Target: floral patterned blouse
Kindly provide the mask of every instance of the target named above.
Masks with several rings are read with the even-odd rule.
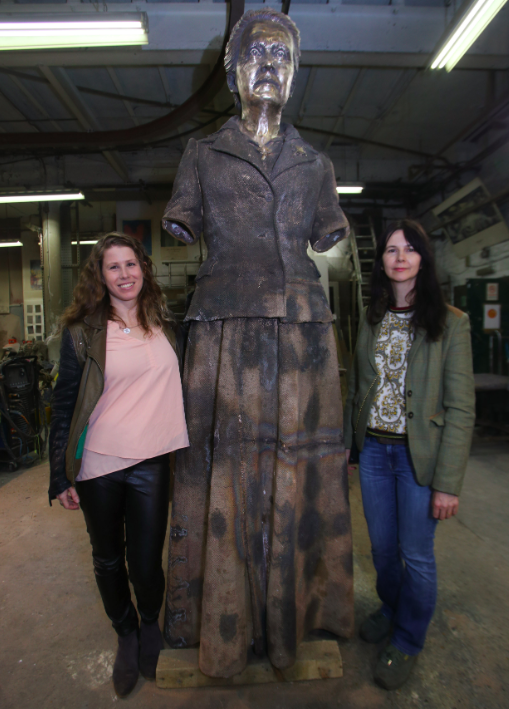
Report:
[[[408,357],[415,335],[411,320],[413,312],[410,308],[398,309],[389,307],[382,321],[375,349],[375,358],[379,376],[378,386],[368,421],[368,428],[398,436],[406,435],[406,423],[405,382],[408,363]]]

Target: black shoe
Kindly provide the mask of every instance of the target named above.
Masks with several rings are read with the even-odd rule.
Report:
[[[407,680],[417,660],[417,655],[410,656],[403,653],[390,643],[381,653],[375,669],[374,678],[377,683],[387,690],[393,690],[402,686]]]
[[[157,621],[151,624],[145,624],[142,620],[140,628],[140,646],[139,665],[140,671],[145,679],[152,680],[156,679],[156,671],[159,655],[164,646],[162,635]]]
[[[379,642],[389,635],[391,627],[391,621],[383,614],[381,609],[370,615],[361,625],[359,633],[361,638],[366,642],[375,644]]]
[[[135,630],[125,636],[118,636],[118,648],[113,670],[113,682],[116,693],[118,697],[123,698],[130,694],[136,685],[139,674],[138,657],[139,653],[138,630]]]

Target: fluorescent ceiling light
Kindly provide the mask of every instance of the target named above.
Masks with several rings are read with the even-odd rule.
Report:
[[[441,69],[445,67],[447,71],[451,71],[454,67],[507,1],[508,0],[475,0],[460,22],[448,37],[432,61],[430,69]]]
[[[22,246],[22,242],[18,241],[7,242],[1,241],[0,242],[0,247],[11,247]]]
[[[148,35],[145,17],[139,15],[134,19],[111,19],[63,20],[57,21],[53,20],[29,21],[24,22],[16,21],[0,21],[0,50],[24,50],[29,49],[87,47],[127,45],[141,45],[148,44]]]
[[[359,185],[350,185],[344,184],[346,185],[337,185],[337,192],[343,194],[360,194],[363,190],[365,186]]]
[[[79,244],[82,245],[92,245],[96,244],[98,240],[80,240]],[[76,241],[72,241],[71,244],[73,245],[77,245],[78,242]]]
[[[80,192],[72,193],[48,193],[36,192],[37,193],[14,194],[16,193],[0,195],[0,203],[15,203],[38,202],[54,201],[75,200],[80,200],[85,199],[84,195]]]

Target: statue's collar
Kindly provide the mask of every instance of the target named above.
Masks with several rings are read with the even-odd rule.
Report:
[[[261,156],[255,145],[240,128],[240,120],[238,116],[234,116],[225,123],[222,128],[209,138],[211,148],[220,152],[227,153],[251,163],[258,169],[263,172]],[[291,125],[282,123],[280,135],[284,140],[282,151],[272,172],[271,179],[277,177],[280,173],[297,165],[316,160],[319,154],[309,144],[302,140],[297,130]]]

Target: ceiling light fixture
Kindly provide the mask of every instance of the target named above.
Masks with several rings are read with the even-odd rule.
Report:
[[[507,1],[508,0],[474,0],[469,9],[463,14],[462,18],[450,33],[433,59],[431,65],[431,69],[445,69],[450,72],[471,46]]]
[[[93,245],[97,243],[99,241],[97,240],[80,240],[79,244],[82,245]],[[76,241],[72,241],[71,243],[72,245],[76,245],[79,243]]]
[[[8,242],[4,241],[0,241],[0,247],[13,247],[22,246],[22,242],[18,241],[12,241]]]
[[[364,187],[363,185],[343,184],[339,184],[341,185],[337,185],[337,192],[341,194],[359,194],[363,191]]]
[[[0,50],[14,50],[108,46],[127,45],[143,45],[148,44],[148,34],[146,16],[141,14],[115,18],[111,16],[107,19],[95,19],[77,20],[61,19],[57,21],[44,19],[33,21],[33,17],[28,21],[0,21]]]
[[[24,194],[14,193],[0,195],[0,202],[5,204],[14,203],[41,202],[73,200],[80,200],[85,199],[84,195],[80,192],[51,193],[37,192],[28,192]]]

